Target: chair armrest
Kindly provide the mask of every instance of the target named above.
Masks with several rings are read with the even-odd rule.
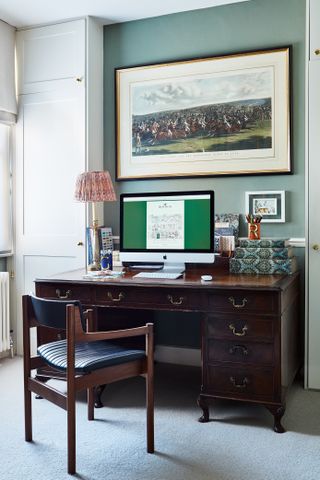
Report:
[[[89,341],[107,340],[125,338],[138,336],[147,335],[153,332],[153,323],[149,323],[144,326],[129,329],[108,331],[90,332],[84,333],[83,341],[91,342]]]

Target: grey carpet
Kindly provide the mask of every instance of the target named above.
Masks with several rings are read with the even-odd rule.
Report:
[[[199,410],[196,404],[200,380],[199,368],[158,365],[156,369],[156,394],[155,427],[156,453],[152,455],[146,453],[145,440],[144,380],[140,378],[119,382],[108,387],[103,396],[105,408],[96,410],[96,422],[86,421],[86,408],[84,396],[79,397],[77,405],[77,478],[85,480],[301,480],[320,480],[320,392],[305,391],[297,382],[291,390],[287,402],[287,411],[283,422],[287,430],[286,434],[277,434],[272,431],[272,417],[265,409],[229,402],[215,402],[214,420],[206,424],[198,423]],[[24,436],[22,375],[22,362],[20,358],[0,360],[0,480],[56,480],[72,478],[66,474],[66,415],[64,411],[44,400],[33,400],[34,443],[25,443]],[[56,382],[55,385],[64,388],[64,382]]]

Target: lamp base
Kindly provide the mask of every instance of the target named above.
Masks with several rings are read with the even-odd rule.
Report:
[[[99,271],[101,269],[99,264],[97,263],[93,263],[89,265],[88,264],[87,269],[89,271]]]

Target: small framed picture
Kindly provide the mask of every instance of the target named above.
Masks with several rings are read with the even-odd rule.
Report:
[[[257,215],[262,215],[262,223],[285,223],[285,191],[256,191],[254,192],[246,192],[246,213]]]

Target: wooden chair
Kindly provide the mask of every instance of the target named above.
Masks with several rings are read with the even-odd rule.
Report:
[[[23,298],[24,377],[25,417],[25,441],[32,441],[31,391],[48,400],[67,411],[68,473],[72,474],[76,473],[75,401],[76,393],[87,388],[88,412],[88,420],[94,420],[94,388],[101,384],[105,384],[131,377],[141,375],[146,377],[147,440],[147,453],[154,453],[154,412],[153,373],[153,324],[131,329],[105,332],[92,332],[90,326],[92,322],[92,310],[83,311],[80,303],[76,301],[48,300],[26,295]],[[38,356],[30,357],[30,328],[41,326],[66,330],[66,339],[38,346]],[[31,376],[31,370],[48,365],[53,368],[66,373],[67,385],[67,393],[65,394]],[[146,339],[146,351],[125,348],[110,340],[144,335]]]

